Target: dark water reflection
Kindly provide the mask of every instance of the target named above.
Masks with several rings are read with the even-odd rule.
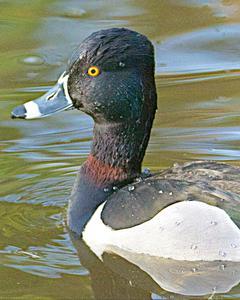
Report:
[[[156,79],[159,97],[158,110],[144,166],[156,170],[170,166],[176,161],[180,162],[196,159],[215,159],[239,164],[240,108],[240,50],[240,4],[238,0],[220,1],[175,0],[105,1],[90,1],[2,0],[0,4],[0,31],[1,35],[0,52],[0,163],[0,298],[20,297],[34,299],[38,297],[42,299],[98,299],[109,296],[121,299],[136,299],[161,298],[182,299],[181,290],[170,290],[166,284],[159,286],[148,273],[142,273],[139,267],[128,263],[126,259],[105,255],[103,264],[83,246],[74,247],[64,225],[65,209],[76,171],[85,159],[90,149],[92,133],[92,122],[90,118],[76,111],[66,112],[47,119],[28,121],[13,121],[8,118],[13,107],[46,91],[63,71],[72,50],[84,37],[96,30],[116,26],[126,26],[148,35],[154,44],[156,51]],[[233,279],[229,287],[206,292],[208,297],[222,299],[226,297],[239,298],[240,290],[238,283],[239,269],[235,266]],[[223,270],[220,264],[220,273],[226,275],[232,266],[226,265]],[[213,268],[211,279],[217,279],[218,270]],[[228,283],[225,276],[219,283]],[[180,266],[174,265],[173,270],[179,270]]]
[[[92,252],[84,243],[84,242],[72,237],[74,245],[78,251],[79,258],[82,263],[90,272],[92,282],[92,286],[96,299],[154,299],[158,295],[165,295],[163,296],[174,298],[174,294],[184,296],[201,296],[209,295],[212,297],[219,293],[225,293],[229,291],[240,282],[240,263],[219,261],[211,262],[202,262],[177,261],[141,254],[137,254],[119,250],[120,256],[110,253],[104,253],[100,261]],[[170,292],[173,294],[166,294]]]

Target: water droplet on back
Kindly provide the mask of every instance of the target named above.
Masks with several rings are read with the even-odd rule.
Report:
[[[129,186],[128,189],[128,191],[132,191],[136,188],[133,186]]]
[[[196,250],[198,248],[197,245],[193,244],[192,244],[190,248],[193,250]]]
[[[178,226],[183,222],[181,221],[176,221],[175,224],[177,226]]]
[[[218,223],[216,221],[212,221],[210,222],[212,226],[213,224],[215,227]]]
[[[227,255],[227,253],[221,250],[219,250],[219,255],[223,257],[226,257]]]

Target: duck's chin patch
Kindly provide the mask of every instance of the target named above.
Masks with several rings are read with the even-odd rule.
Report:
[[[12,118],[32,119],[45,117],[61,111],[67,110],[73,108],[73,103],[71,98],[68,92],[68,79],[69,75],[64,72],[59,79],[56,85],[50,89],[47,93],[40,97],[15,108],[12,112]]]

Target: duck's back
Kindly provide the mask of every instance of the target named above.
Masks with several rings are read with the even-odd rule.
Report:
[[[187,163],[182,165],[175,164],[174,167],[165,171],[127,186],[118,191],[111,196],[106,203],[102,212],[102,218],[105,224],[109,225],[115,229],[122,229],[138,225],[149,220],[162,210],[167,207],[181,201],[198,201],[218,207],[226,211],[238,226],[240,226],[240,215],[239,211],[240,199],[240,169],[236,167],[225,164],[220,164],[213,162],[200,162]]]
[[[195,162],[191,162],[180,165],[181,164],[176,164],[171,168],[164,171],[161,175],[166,178],[170,178],[182,180],[186,180],[192,182],[205,182],[209,184],[214,187],[219,188],[227,192],[234,193],[240,195],[240,167],[229,165],[230,164],[211,162],[213,161],[197,161]]]

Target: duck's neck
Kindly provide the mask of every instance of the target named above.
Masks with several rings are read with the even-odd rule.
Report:
[[[91,182],[100,187],[105,187],[121,184],[131,180],[139,175],[141,171],[141,166],[148,140],[149,133],[145,134],[145,129],[143,124],[137,124],[131,121],[127,123],[107,124],[101,125],[95,123],[94,130],[94,135],[91,153],[82,168],[82,172]]]
[[[141,165],[148,142],[152,123],[146,120],[143,122],[132,122],[117,124],[95,124],[93,142],[91,152],[87,160],[83,165],[80,170],[75,183],[69,203],[68,218],[68,224],[71,230],[79,234],[83,231],[84,226],[96,209],[98,205],[105,201],[106,199],[114,190],[130,182],[135,178],[141,174]]]

